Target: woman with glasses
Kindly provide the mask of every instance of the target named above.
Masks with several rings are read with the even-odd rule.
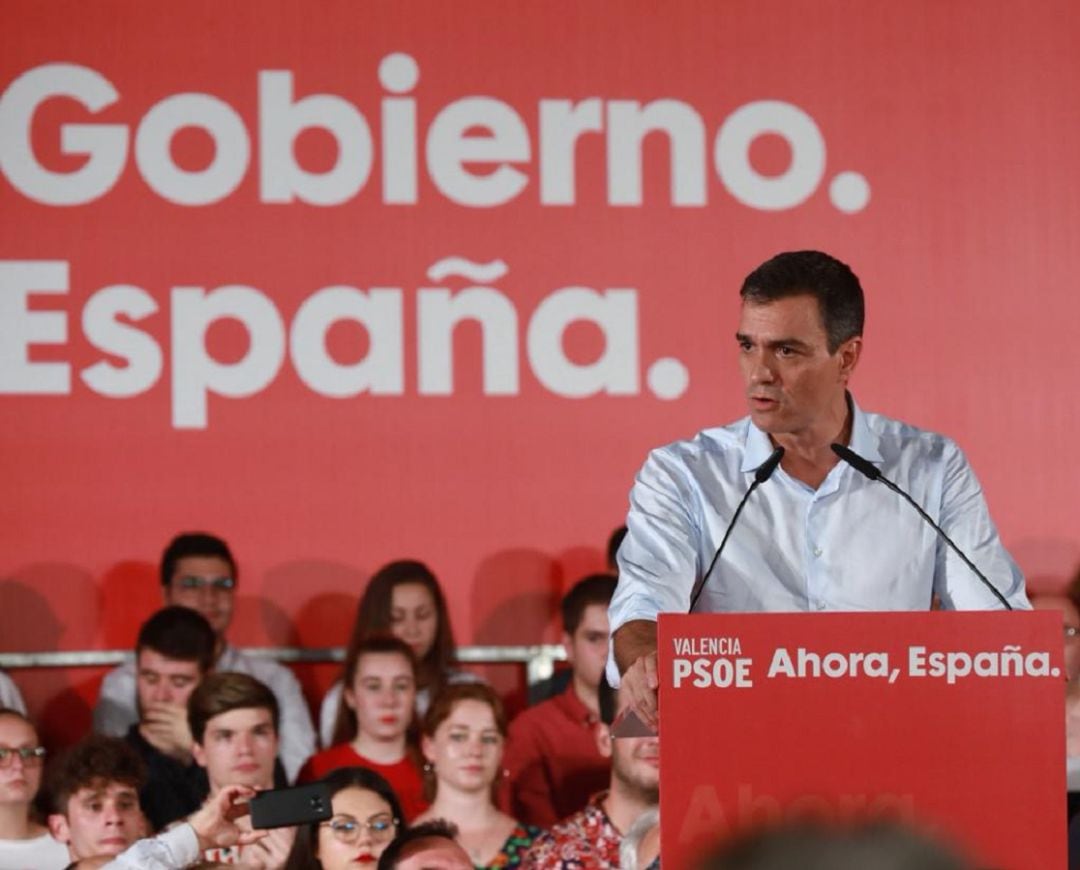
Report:
[[[476,868],[510,868],[518,866],[534,840],[541,833],[539,828],[523,825],[497,808],[495,802],[496,792],[505,774],[502,761],[507,725],[502,703],[493,690],[485,684],[460,684],[447,687],[433,702],[423,721],[421,749],[425,758],[425,789],[433,804],[416,822],[420,823],[436,819],[446,820],[458,828],[458,842],[467,851]]]
[[[35,819],[32,804],[40,786],[45,751],[40,745],[34,725],[21,713],[11,708],[0,708],[0,870],[20,870],[31,867],[37,870],[59,870],[68,866],[70,859],[67,847],[54,839],[45,827]]]
[[[338,768],[322,779],[330,788],[333,817],[329,820],[300,827],[285,866],[285,870],[343,870],[347,868],[375,868],[381,854],[402,827],[402,812],[396,796],[386,780],[377,773],[364,767]]]

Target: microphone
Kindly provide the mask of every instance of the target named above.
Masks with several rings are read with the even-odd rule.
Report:
[[[1014,609],[999,591],[959,548],[946,533],[909,494],[883,475],[875,465],[846,446],[838,443],[832,443],[831,448],[836,455],[872,481],[878,481],[907,501],[917,512],[941,537],[1002,604],[1008,611]]]
[[[766,482],[773,474],[781,461],[785,451],[783,447],[778,446],[762,464],[754,470],[754,479],[739,503],[721,541],[697,590],[691,600],[688,612],[692,612],[705,586],[748,499],[753,491],[760,485]]]

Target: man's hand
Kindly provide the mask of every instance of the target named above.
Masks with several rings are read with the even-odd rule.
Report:
[[[631,708],[644,723],[654,730],[658,727],[657,692],[658,688],[656,623],[648,620],[632,620],[619,627],[613,637],[615,659],[622,675],[622,687]]]
[[[268,836],[253,845],[251,849],[244,853],[243,860],[243,866],[256,870],[281,870],[285,864],[295,839],[296,827],[273,828],[263,832]]]
[[[149,705],[141,711],[140,731],[146,740],[159,751],[181,761],[190,761],[191,754],[192,738],[188,724],[186,706],[160,703]]]
[[[256,831],[237,825],[236,819],[248,813],[247,801],[256,794],[255,789],[240,785],[231,785],[223,788],[188,819],[197,836],[200,850],[229,847],[235,845],[250,845],[267,836],[267,831]]]

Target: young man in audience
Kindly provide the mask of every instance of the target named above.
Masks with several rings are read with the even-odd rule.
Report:
[[[274,692],[249,675],[238,673],[211,673],[201,681],[188,699],[188,721],[193,740],[193,754],[197,763],[206,769],[211,801],[227,786],[240,785],[259,791],[273,787],[275,758],[278,752],[279,707]],[[295,829],[273,829],[265,838],[251,844],[212,848],[203,854],[207,861],[250,864],[262,868],[275,868],[283,865],[295,835]],[[251,830],[246,818],[238,821],[242,829]]]
[[[617,694],[604,680],[599,690],[600,707],[603,724],[597,739],[600,751],[612,760],[609,790],[594,795],[584,809],[556,825],[536,839],[521,865],[521,870],[568,870],[585,867],[595,870],[617,870],[620,866],[619,846],[623,837],[644,812],[657,805],[659,784],[659,739],[654,737],[612,739],[609,730],[617,711],[628,704],[628,697],[622,690]]]
[[[195,610],[179,606],[171,606],[158,611],[141,626],[136,645],[136,686],[139,721],[131,726],[125,739],[138,753],[147,767],[147,781],[140,793],[141,806],[155,831],[198,810],[209,791],[205,772],[192,758],[192,738],[187,719],[187,699],[214,664],[217,637],[207,620]]]
[[[603,788],[609,777],[609,762],[598,750],[596,735],[599,723],[598,690],[608,651],[608,624],[607,609],[617,581],[611,574],[597,574],[581,579],[562,600],[563,640],[571,666],[571,679],[566,689],[558,695],[524,711],[511,723],[504,758],[509,778],[512,814],[524,822],[546,827],[584,807],[589,795]]]
[[[72,862],[103,856],[115,856],[148,833],[147,823],[140,808],[138,792],[145,782],[145,767],[135,751],[121,739],[91,734],[72,747],[50,764],[46,780],[51,809],[48,821],[50,831],[56,839],[67,846]]]
[[[215,536],[203,533],[185,533],[174,538],[161,557],[160,574],[165,604],[189,607],[201,613],[215,630],[217,641],[215,670],[249,674],[272,689],[283,712],[281,727],[281,759],[289,780],[294,779],[301,765],[315,751],[315,732],[307,705],[295,676],[279,663],[248,656],[227,643],[226,635],[233,613],[237,575],[236,563],[226,543]],[[122,736],[138,718],[136,707],[136,670],[134,664],[126,664],[109,673],[104,679],[94,717],[95,729],[101,733]]]
[[[69,863],[68,849],[54,838],[45,827],[37,823],[33,816],[33,802],[41,784],[42,768],[45,752],[41,746],[35,728],[22,712],[0,706],[0,868],[34,868],[38,870],[59,870]]]

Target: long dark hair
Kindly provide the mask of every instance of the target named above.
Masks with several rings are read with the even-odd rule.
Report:
[[[389,784],[381,775],[374,771],[363,767],[346,767],[336,769],[323,777],[321,781],[329,786],[331,796],[349,788],[359,788],[373,792],[383,799],[388,805],[399,829],[404,829],[404,818],[398,798]],[[297,834],[284,866],[284,870],[321,870],[322,866],[317,854],[319,822],[315,822],[297,827]]]
[[[427,688],[432,698],[442,689],[455,655],[455,642],[444,595],[437,579],[429,567],[421,562],[413,560],[398,560],[383,566],[371,578],[360,600],[348,648],[350,651],[372,635],[392,633],[392,600],[394,587],[414,582],[425,587],[433,599],[436,611],[436,633],[432,647],[418,664],[418,687]]]

